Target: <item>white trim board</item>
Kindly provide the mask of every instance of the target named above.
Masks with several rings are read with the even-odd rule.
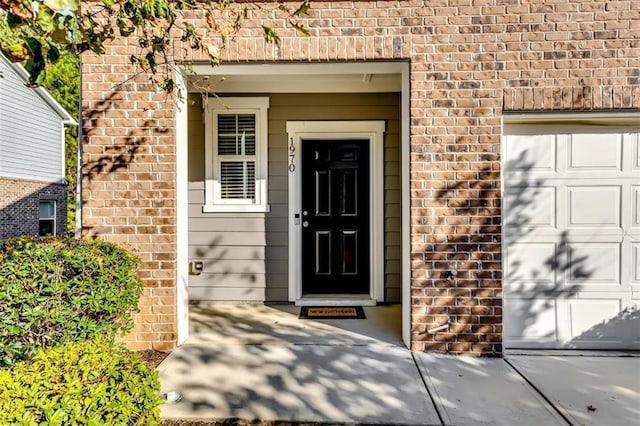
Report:
[[[188,271],[188,164],[188,118],[186,98],[186,89],[183,75],[178,71],[175,75],[178,88],[183,95],[176,100],[176,194],[176,272],[177,276],[176,289],[176,314],[177,344],[182,345],[189,336],[189,308],[188,285],[189,276]]]
[[[211,98],[205,103],[205,203],[202,207],[203,213],[222,213],[226,212],[235,213],[260,212],[264,213],[269,211],[267,196],[268,186],[268,119],[269,97],[222,97],[217,98]],[[256,121],[256,151],[254,155],[256,168],[255,173],[255,188],[256,198],[255,202],[247,199],[239,200],[225,200],[221,198],[220,160],[217,152],[218,140],[217,115],[226,113],[237,114],[254,114]],[[235,161],[245,161],[247,156],[237,156]]]
[[[301,246],[301,225],[295,221],[295,215],[301,213],[301,169],[300,152],[303,139],[308,140],[368,139],[370,143],[370,282],[370,297],[372,301],[384,301],[384,206],[383,202],[384,180],[384,141],[385,121],[289,121],[287,125],[289,156],[288,190],[289,258],[288,272],[289,278],[289,301],[299,304],[306,304],[302,297],[301,272],[302,253]]]
[[[530,113],[504,113],[502,119],[504,125],[525,124],[552,124],[565,123],[569,125],[597,125],[610,126],[614,125],[635,126],[640,126],[640,111],[610,111],[606,112],[552,112]]]
[[[401,256],[402,262],[401,267],[402,323],[402,335],[403,341],[407,347],[411,347],[411,231],[410,226],[411,222],[410,217],[411,212],[410,207],[411,196],[410,187],[410,162],[411,158],[410,139],[410,75],[408,66],[403,66],[402,71],[401,116],[401,134],[400,147],[401,169]]]

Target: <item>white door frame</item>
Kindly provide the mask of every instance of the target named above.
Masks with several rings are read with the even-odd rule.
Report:
[[[370,192],[369,196],[370,232],[370,290],[369,299],[363,300],[358,299],[358,303],[371,305],[384,300],[384,184],[384,141],[385,121],[291,121],[287,122],[288,164],[289,262],[288,266],[289,286],[288,298],[298,305],[328,304],[341,305],[354,304],[354,297],[314,297],[313,299],[303,298],[302,291],[301,206],[301,166],[300,153],[303,140],[335,140],[364,139],[370,142],[369,160],[370,164]]]

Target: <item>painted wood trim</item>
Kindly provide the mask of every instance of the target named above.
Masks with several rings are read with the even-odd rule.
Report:
[[[243,98],[223,97],[217,98],[209,98],[205,106],[205,203],[202,208],[203,213],[230,212],[269,212],[268,197],[268,119],[269,97],[247,97]],[[256,146],[256,198],[258,202],[254,204],[240,202],[236,203],[230,202],[224,203],[215,196],[220,193],[220,184],[217,178],[217,153],[214,148],[217,137],[217,129],[214,118],[218,111],[225,111],[239,114],[246,113],[255,113],[258,138]]]
[[[188,238],[188,107],[186,101],[187,92],[183,77],[180,72],[176,72],[176,81],[178,89],[183,95],[176,100],[176,210],[176,272],[177,276],[176,289],[176,309],[177,345],[183,344],[189,336],[189,329],[188,262],[189,245]]]
[[[631,125],[640,126],[640,111],[612,111],[608,112],[572,112],[528,113],[505,113],[502,117],[504,125],[519,124],[565,123],[594,125],[598,124],[605,125]]]
[[[411,348],[411,242],[410,197],[411,195],[410,180],[410,78],[409,67],[405,65],[402,70],[402,80],[400,126],[401,188],[401,289],[402,311],[402,337],[403,341],[407,347]]]
[[[200,75],[220,75],[224,76],[235,75],[252,75],[256,76],[271,75],[309,75],[313,74],[324,75],[355,74],[364,74],[387,73],[385,74],[401,73],[407,67],[407,63],[402,61],[377,61],[375,62],[350,62],[338,63],[334,62],[326,63],[270,63],[248,64],[225,64],[213,66],[206,64],[194,64],[192,68],[193,74]]]
[[[302,298],[301,273],[301,231],[300,227],[301,201],[301,176],[299,172],[301,165],[299,153],[303,139],[368,139],[370,143],[370,269],[371,284],[370,289],[370,297],[376,301],[384,301],[384,214],[383,195],[384,187],[384,140],[385,122],[378,120],[370,121],[287,121],[286,131],[288,136],[289,156],[288,196],[289,206],[289,301],[296,302]],[[299,214],[298,220],[294,217]]]

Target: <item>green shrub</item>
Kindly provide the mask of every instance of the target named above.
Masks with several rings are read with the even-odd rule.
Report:
[[[41,350],[30,360],[17,363],[10,369],[0,370],[0,425],[65,425],[141,425],[150,426],[159,424],[160,386],[157,371],[144,363],[139,355],[102,339],[78,342]]]
[[[139,258],[114,244],[99,240],[64,238],[39,239],[28,237],[0,240],[0,369],[33,355],[38,349],[66,342],[88,339],[98,335],[117,336],[125,333],[133,327],[132,313],[136,311],[142,287],[138,274]]]

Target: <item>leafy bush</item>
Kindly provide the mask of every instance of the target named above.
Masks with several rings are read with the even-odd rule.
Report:
[[[65,238],[38,239],[29,237],[21,237],[0,241],[0,365],[0,369],[33,355],[38,349],[66,342],[83,340],[99,335],[115,336],[124,334],[133,327],[132,313],[136,310],[142,287],[141,281],[137,274],[140,261],[137,257],[113,244],[100,240]]]
[[[10,369],[0,370],[0,425],[35,425],[44,424],[49,426],[62,425],[155,425],[159,424],[160,386],[157,371],[144,363],[139,354],[131,352],[104,339],[78,342],[41,350],[30,360],[17,363]]]

